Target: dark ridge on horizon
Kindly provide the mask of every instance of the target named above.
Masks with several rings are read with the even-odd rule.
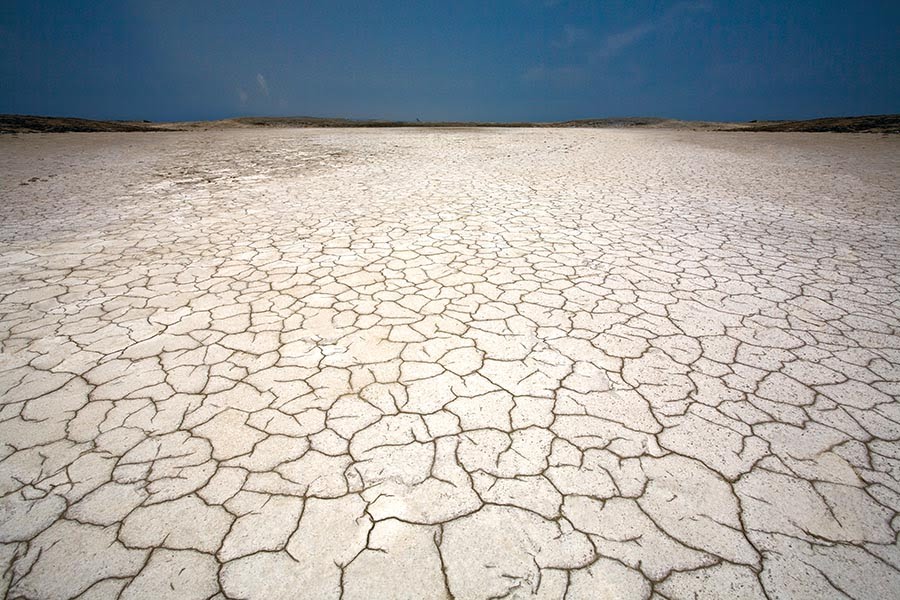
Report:
[[[748,131],[768,132],[834,132],[857,133],[861,132],[874,133],[900,133],[900,114],[891,114],[887,115],[872,115],[848,117],[833,117],[804,120],[765,122],[756,123],[746,129]]]
[[[656,117],[633,117],[582,119],[552,122],[489,122],[467,121],[426,122],[420,121],[366,120],[323,117],[238,117],[221,120],[170,122],[94,120],[77,118],[2,114],[0,118],[0,133],[123,132],[180,131],[252,128],[378,128],[401,127],[440,128],[472,128],[476,127],[521,128],[559,127],[564,128],[623,128],[722,131],[782,132],[900,133],[900,114],[833,117],[802,120],[733,122],[689,121]]]

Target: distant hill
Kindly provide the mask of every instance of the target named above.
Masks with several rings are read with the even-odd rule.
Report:
[[[154,131],[160,129],[147,122],[117,121],[102,121],[74,118],[51,117],[20,115],[5,115],[0,115],[0,133],[53,132],[119,132]]]
[[[292,128],[323,127],[331,128],[354,127],[374,128],[383,127],[539,127],[553,125],[548,123],[516,122],[437,122],[374,120],[359,120],[340,118],[331,118],[299,116],[297,117],[241,117],[216,121],[202,121],[183,124],[191,128],[261,127],[276,128]]]
[[[355,127],[442,127],[453,128],[476,127],[556,127],[579,128],[628,128],[767,132],[813,132],[900,133],[900,115],[882,115],[826,118],[797,121],[757,121],[737,123],[702,121],[685,121],[655,117],[635,117],[584,119],[556,122],[435,122],[368,120],[312,117],[243,117],[212,121],[157,123],[146,121],[101,121],[75,118],[20,115],[0,115],[0,133],[99,132],[173,131],[244,128],[302,128],[325,127],[332,128]]]
[[[744,130],[749,131],[790,132],[831,132],[900,133],[900,114],[880,115],[849,117],[837,117],[795,121],[781,121],[752,124]]]

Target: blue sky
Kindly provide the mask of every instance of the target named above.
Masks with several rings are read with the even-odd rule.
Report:
[[[0,112],[120,119],[183,120],[248,115],[300,115],[433,120],[551,120],[611,116],[662,116],[690,119],[750,120],[900,112],[900,1],[712,0],[597,2],[554,0],[372,2],[278,2],[184,1],[180,2],[3,0],[0,15]]]

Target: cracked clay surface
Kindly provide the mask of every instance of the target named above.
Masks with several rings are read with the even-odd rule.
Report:
[[[7,598],[295,599],[300,598],[889,598],[900,592],[900,139],[870,136],[591,130],[400,130],[244,130],[188,133],[31,135],[0,138],[0,588]]]

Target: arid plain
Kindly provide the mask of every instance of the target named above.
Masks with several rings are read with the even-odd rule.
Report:
[[[601,129],[256,129],[143,133],[33,134],[0,136],[0,587],[8,598],[292,599],[297,598],[890,598],[900,589],[900,136]]]

